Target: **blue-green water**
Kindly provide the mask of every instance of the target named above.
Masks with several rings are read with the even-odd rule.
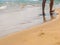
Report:
[[[0,4],[2,4],[6,2],[10,2],[21,3],[42,3],[42,0],[0,0]],[[54,0],[56,4],[60,3],[60,0]],[[51,0],[47,0],[47,4],[49,1]]]
[[[21,3],[28,4],[40,4],[40,8],[42,4],[42,0],[0,0],[0,7],[3,6],[9,6],[9,8],[12,7],[16,6],[17,8],[17,4],[19,7]],[[54,0],[54,8],[57,7],[59,7],[60,5],[60,0]],[[47,7],[48,5],[48,4],[50,1],[51,0],[47,0],[46,4],[47,2]],[[8,2],[8,3],[7,4],[7,2]],[[14,9],[14,8],[13,7],[13,9]]]

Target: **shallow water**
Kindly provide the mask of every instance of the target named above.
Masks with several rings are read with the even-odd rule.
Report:
[[[0,6],[0,37],[3,37],[7,35],[12,33],[17,32],[30,27],[38,24],[42,24],[43,22],[43,16],[40,16],[41,13],[42,15],[42,11],[41,8],[42,10],[41,4],[38,4],[38,6],[36,5],[31,6],[33,5],[26,5],[22,8],[21,6],[23,6],[16,3],[12,3],[8,2],[10,3],[6,3]],[[52,19],[50,17],[49,11],[48,13],[49,8],[48,4],[46,4],[47,8],[46,6],[46,20],[50,21],[48,20]],[[55,9],[56,7],[57,5],[57,7],[60,6],[60,4],[56,5],[54,7]]]

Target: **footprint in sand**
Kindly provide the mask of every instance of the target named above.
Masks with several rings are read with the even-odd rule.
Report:
[[[57,42],[53,45],[60,45],[60,42]]]
[[[41,33],[37,36],[42,36],[46,34],[43,32]]]

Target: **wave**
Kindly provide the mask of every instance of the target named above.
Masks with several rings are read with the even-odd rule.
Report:
[[[8,7],[6,6],[0,6],[0,9],[6,9]]]

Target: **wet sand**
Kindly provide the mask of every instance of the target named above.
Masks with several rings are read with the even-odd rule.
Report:
[[[56,9],[56,11],[58,14],[56,18],[57,19],[54,19],[41,25],[36,25],[38,26],[32,27],[30,28],[25,30],[25,31],[18,32],[13,34],[10,34],[9,36],[2,38],[0,38],[0,45],[60,45],[60,8],[58,9]]]

